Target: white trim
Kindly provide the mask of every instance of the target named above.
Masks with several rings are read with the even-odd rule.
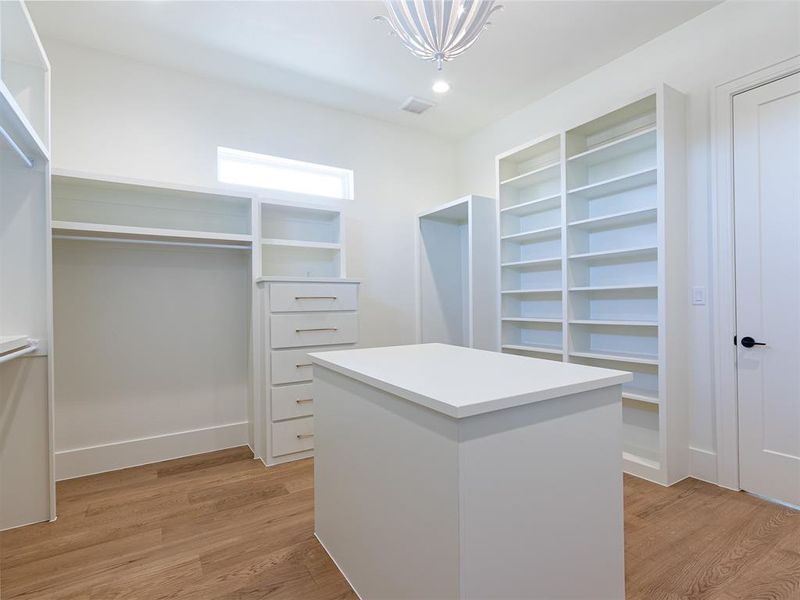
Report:
[[[690,476],[697,479],[713,484],[717,484],[717,462],[718,460],[717,453],[709,450],[689,446],[690,464]]]
[[[733,339],[735,332],[735,275],[733,221],[733,162],[732,139],[733,132],[732,111],[733,96],[737,94],[800,70],[800,54],[776,64],[717,86],[712,106],[712,256],[713,281],[711,302],[713,334],[712,343],[714,393],[716,414],[717,485],[739,491],[738,428],[738,413],[736,373],[736,357]]]
[[[355,594],[359,600],[363,600],[363,598],[352,583],[350,579],[346,573],[342,569],[339,565],[336,560],[331,554],[317,532],[315,530],[314,536],[322,548],[329,557],[344,578]]]
[[[62,480],[126,468],[234,447],[248,445],[248,421],[240,422],[154,436],[56,452],[56,480]]]

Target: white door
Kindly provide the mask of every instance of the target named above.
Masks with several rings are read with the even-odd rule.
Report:
[[[734,96],[734,163],[736,290],[739,424],[740,486],[745,490],[800,506],[800,74],[795,74]]]

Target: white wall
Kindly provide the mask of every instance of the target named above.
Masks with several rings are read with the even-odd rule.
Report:
[[[715,86],[800,53],[800,2],[743,2],[730,0],[517,112],[481,130],[462,142],[459,148],[459,193],[495,194],[495,155],[551,132],[572,127],[618,107],[662,81],[687,94],[688,170],[688,201],[690,208],[690,285],[711,287],[710,185],[711,181],[710,111]],[[712,385],[712,347],[709,306],[691,306],[692,345],[687,349],[691,354],[691,439],[694,473],[704,478],[715,479],[715,410]]]
[[[356,200],[341,205],[345,212],[348,276],[364,279],[361,292],[362,344],[371,345],[414,343],[414,215],[423,208],[452,200],[455,180],[455,145],[433,136],[361,116],[234,85],[45,39],[44,43],[52,65],[53,168],[74,170],[208,187],[216,186],[216,147],[224,146],[354,169]]]

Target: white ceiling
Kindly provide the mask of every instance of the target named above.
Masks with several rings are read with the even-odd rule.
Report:
[[[453,87],[447,95],[435,97],[430,88],[437,75],[435,66],[414,57],[372,17],[385,12],[382,1],[360,1],[172,2],[151,0],[134,2],[100,1],[83,2],[65,1],[30,2],[28,6],[41,35],[110,52],[271,91],[455,137],[463,136],[545,95],[714,6],[718,1],[671,0],[505,2],[505,10],[492,16],[493,25],[466,54],[445,65],[443,76]],[[399,105],[411,94],[438,101],[438,105],[421,116],[400,112]]]

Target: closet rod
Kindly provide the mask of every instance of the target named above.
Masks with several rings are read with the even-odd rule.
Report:
[[[35,352],[38,348],[38,342],[35,340],[30,340],[28,346],[19,350],[0,356],[0,364],[8,362],[16,358]]]
[[[60,235],[53,235],[53,239],[91,241],[108,242],[125,243],[147,245],[158,245],[179,246],[203,248],[235,249],[244,250],[250,250],[253,248],[249,245],[232,245],[208,243],[171,241],[161,240],[146,240],[106,237],[90,236]]]
[[[0,135],[7,143],[12,150],[20,157],[27,167],[32,168],[33,166],[33,162],[23,151],[16,143],[7,131],[0,125]]]

